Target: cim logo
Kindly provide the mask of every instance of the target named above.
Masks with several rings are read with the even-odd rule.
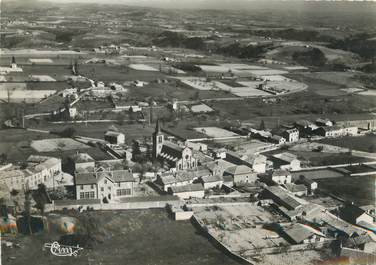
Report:
[[[61,245],[56,241],[52,243],[45,243],[44,246],[45,249],[50,249],[51,254],[56,255],[54,256],[65,257],[71,256],[75,257],[77,256],[79,251],[84,249],[78,246],[80,245],[74,246]]]

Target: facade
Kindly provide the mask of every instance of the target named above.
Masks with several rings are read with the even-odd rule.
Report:
[[[77,173],[75,177],[76,195],[76,200],[87,199],[97,199],[110,201],[117,198],[134,196],[135,180],[131,171],[127,170],[118,170],[114,171],[104,171]]]
[[[194,153],[192,149],[186,146],[180,146],[176,144],[169,141],[165,140],[164,134],[162,133],[158,120],[157,122],[156,129],[153,135],[153,155],[155,159],[160,159],[163,163],[167,163],[169,167],[174,168],[177,170],[191,170],[197,168],[197,160],[194,155]]]
[[[171,187],[169,190],[169,192],[173,195],[175,195],[182,199],[197,198],[203,198],[205,195],[204,187],[199,183],[195,183],[197,184],[190,184],[182,186]]]
[[[350,136],[354,136],[358,134],[358,127],[345,127],[335,126],[332,126],[328,127],[322,127],[317,130],[317,134],[324,137],[335,137]]]

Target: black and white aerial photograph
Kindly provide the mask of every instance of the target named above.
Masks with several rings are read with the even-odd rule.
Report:
[[[376,265],[376,0],[78,0],[0,0],[0,265]]]

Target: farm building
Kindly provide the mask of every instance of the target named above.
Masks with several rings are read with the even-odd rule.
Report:
[[[326,237],[324,234],[317,230],[309,226],[303,224],[297,223],[295,223],[290,226],[285,228],[282,233],[283,237],[289,242],[293,244],[302,244],[313,243],[317,241],[324,241]]]
[[[238,165],[228,168],[224,171],[224,175],[230,176],[233,178],[234,184],[254,183],[258,180],[257,175],[257,173],[253,171],[250,167],[243,165]]]
[[[173,195],[175,195],[182,199],[197,198],[203,198],[205,195],[205,193],[203,185],[199,183],[195,183],[197,184],[187,184],[189,185],[171,187],[169,190],[169,192]]]
[[[125,142],[125,135],[123,133],[112,131],[107,131],[104,136],[105,141],[106,141],[112,144],[124,144]]]
[[[300,169],[301,162],[297,157],[296,155],[286,152],[282,153],[273,155],[270,159],[273,163],[274,168],[278,169],[287,170],[291,170],[295,171]]]
[[[211,175],[207,176],[204,176],[200,178],[200,180],[203,185],[205,190],[207,189],[216,188],[221,188],[221,187],[223,183],[223,179],[221,176],[215,175]]]
[[[267,176],[269,179],[270,180],[276,183],[280,184],[284,184],[291,183],[292,177],[289,171],[285,170],[276,170],[268,173]]]
[[[95,167],[95,161],[89,154],[85,153],[81,153],[77,152],[77,153],[68,157],[68,164],[67,162],[68,171],[73,174],[77,171],[83,171],[89,168],[93,168],[92,169]]]
[[[373,224],[373,217],[370,215],[364,210],[357,206],[353,204],[347,204],[342,208],[340,210],[340,214],[341,218],[353,224],[358,224],[361,222],[372,224]]]

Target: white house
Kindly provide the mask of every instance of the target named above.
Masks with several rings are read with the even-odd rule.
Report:
[[[291,183],[292,177],[292,176],[289,171],[283,170],[274,170],[276,171],[269,172],[268,177],[269,175],[269,179],[279,184],[284,184]]]
[[[297,156],[291,153],[285,152],[282,153],[273,155],[270,159],[273,163],[274,168],[278,169],[287,170],[299,170],[301,167],[301,162],[298,158],[297,160]]]

